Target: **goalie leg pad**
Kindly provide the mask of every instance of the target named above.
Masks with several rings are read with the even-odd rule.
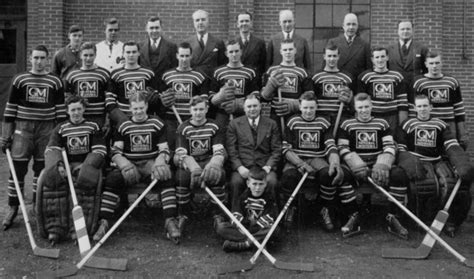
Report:
[[[418,217],[425,222],[429,222],[433,220],[440,206],[439,199],[439,194],[440,190],[438,181],[433,164],[427,162],[423,162],[422,166],[424,169],[426,174],[426,178],[422,180],[417,180],[413,181],[410,185],[409,208],[415,211]]]
[[[70,207],[69,188],[66,180],[60,176],[57,168],[50,168],[42,172],[38,180],[38,185],[36,201],[36,218],[39,232],[42,237],[47,239],[49,234],[55,234],[59,236],[59,239],[63,239],[67,238],[72,220],[70,219],[71,209]]]
[[[461,225],[466,219],[470,210],[472,203],[472,197],[470,191],[470,183],[465,183],[464,180],[461,184],[459,189],[453,201],[449,210],[449,217],[447,222],[454,224],[457,227]],[[458,179],[452,178],[446,178],[447,190],[446,198],[442,201],[445,202],[451,193]]]
[[[281,191],[283,195],[287,198],[289,197],[294,190],[299,180],[301,179],[302,175],[294,166],[288,166],[291,164],[286,164],[282,175],[280,180],[281,186]]]

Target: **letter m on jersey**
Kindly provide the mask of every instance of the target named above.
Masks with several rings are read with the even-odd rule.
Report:
[[[72,136],[68,136],[67,139],[67,147],[70,155],[71,154],[85,154],[89,153],[89,135],[74,135]]]
[[[78,87],[78,91],[80,96],[86,98],[94,98],[98,97],[98,82],[96,81],[79,81],[77,85]]]
[[[132,152],[147,152],[152,150],[152,145],[151,134],[149,133],[132,133],[134,134],[130,134],[130,148]]]
[[[378,149],[377,131],[369,130],[359,130],[357,131],[356,132],[356,148],[359,149]]]
[[[415,144],[416,146],[429,147],[436,147],[437,131],[435,128],[429,128],[424,127],[420,128],[416,128],[415,131]]]
[[[392,100],[394,99],[394,88],[393,83],[389,82],[377,82],[373,84],[373,96],[374,96],[379,99],[383,99]]]
[[[192,84],[191,82],[187,82],[182,81],[178,82],[173,82],[173,88],[175,92],[176,90],[176,97],[179,98],[183,99],[187,99],[191,98],[192,94]]]
[[[26,98],[28,102],[39,103],[47,103],[48,101],[49,90],[48,87],[32,86],[28,85],[30,86],[27,86],[27,98]]]
[[[299,148],[304,149],[319,149],[320,145],[320,131],[310,131],[300,130],[299,133]]]
[[[145,80],[141,79],[139,80],[128,80],[124,81],[125,95],[126,98],[129,99],[131,95],[135,94],[136,92],[145,90]]]

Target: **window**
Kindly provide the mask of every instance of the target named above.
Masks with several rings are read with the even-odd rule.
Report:
[[[359,22],[359,31],[362,38],[370,43],[370,0],[295,0],[296,31],[308,40],[309,46],[312,53],[313,65],[313,70],[318,71],[322,69],[323,55],[324,46],[329,39],[338,36],[342,31],[342,24],[345,14],[352,12],[358,16]]]

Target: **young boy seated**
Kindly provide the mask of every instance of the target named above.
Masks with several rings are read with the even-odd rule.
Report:
[[[233,214],[247,229],[258,241],[262,241],[272,226],[277,215],[278,211],[274,197],[271,192],[266,188],[267,184],[266,176],[267,174],[261,167],[252,167],[249,172],[248,178],[246,182],[248,187],[239,198],[239,203],[235,208]],[[221,222],[216,228],[217,234],[224,239],[223,250],[227,252],[234,251],[242,251],[251,248],[251,242],[244,233],[239,230],[236,224],[232,222]],[[274,236],[277,232],[275,230]]]

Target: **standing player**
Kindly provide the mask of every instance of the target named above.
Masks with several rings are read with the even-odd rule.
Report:
[[[58,76],[63,80],[71,70],[79,68],[81,63],[79,52],[80,47],[82,43],[84,30],[83,28],[77,25],[72,25],[69,29],[68,35],[69,41],[68,45],[58,50],[55,54],[53,58],[52,67],[52,72]]]
[[[343,119],[350,118],[352,109],[350,105],[352,98],[353,84],[352,77],[347,73],[341,72],[337,66],[340,55],[338,47],[333,44],[328,44],[325,48],[324,59],[326,63],[323,71],[317,73],[312,77],[313,87],[318,103],[318,114],[328,117],[331,123],[335,123],[337,116],[339,106],[342,101],[345,105],[343,112]],[[338,129],[338,127],[334,127],[334,129]]]
[[[129,108],[129,102],[128,100],[134,93],[145,90],[149,87],[156,88],[156,86],[153,82],[154,75],[153,71],[142,67],[137,63],[140,55],[139,51],[139,47],[137,43],[133,41],[127,41],[123,47],[123,53],[125,60],[124,67],[114,70],[111,74],[110,88],[106,94],[106,109],[111,119],[115,123],[119,123],[121,114],[116,110],[118,110],[129,116],[131,115]],[[155,105],[154,103],[150,105]]]
[[[161,119],[147,115],[148,105],[146,94],[140,90],[129,97],[130,104],[131,118],[118,126],[112,149],[112,160],[117,167],[107,174],[101,205],[99,227],[93,238],[97,242],[105,235],[115,211],[120,196],[127,188],[132,187],[140,182],[150,183],[151,179],[158,179],[157,187],[160,193],[167,236],[177,244],[179,241],[180,235],[177,225],[177,209],[175,189],[169,164],[170,154],[166,137],[166,125]]]
[[[162,106],[160,110],[167,125],[169,145],[172,151],[175,147],[176,130],[178,126],[178,122],[172,109],[172,105],[176,107],[177,112],[183,121],[187,120],[191,117],[190,108],[190,102],[192,97],[200,95],[209,95],[209,80],[201,73],[191,68],[192,50],[190,43],[183,42],[179,45],[176,55],[178,62],[178,67],[163,74],[162,81],[160,85],[160,95]]]
[[[457,141],[453,136],[447,124],[443,121],[439,119],[431,117],[430,113],[432,109],[428,96],[421,94],[415,97],[415,109],[418,117],[409,119],[403,123],[399,131],[397,141],[401,150],[410,152],[410,154],[414,155],[431,169],[426,180],[419,181],[419,180],[414,181],[416,189],[417,198],[420,200],[416,203],[419,207],[419,213],[425,216],[434,217],[439,206],[439,200],[436,177],[431,176],[436,173],[441,189],[442,196],[440,201],[444,202],[453,189],[456,182],[453,165],[457,175],[462,181],[460,188],[454,199],[449,211],[449,218],[446,224],[445,232],[453,238],[458,228],[467,217],[472,203],[472,198],[470,192],[470,187],[472,180],[474,168],[470,164],[469,157],[460,147]],[[425,198],[427,203],[430,202],[429,198],[435,199],[435,203],[430,209],[429,204],[421,204]],[[408,169],[416,166],[408,166],[406,173],[410,173]],[[445,159],[449,158],[449,162]]]
[[[357,92],[364,92],[371,96],[373,106],[373,110],[372,114],[376,117],[382,118],[387,121],[394,132],[400,123],[407,119],[408,115],[407,94],[406,84],[402,75],[398,72],[388,69],[388,63],[389,59],[387,49],[382,47],[376,47],[371,50],[372,58],[373,70],[369,70],[365,71],[359,75],[358,80]]]
[[[44,166],[44,153],[51,132],[54,128],[55,123],[63,121],[65,117],[64,95],[62,81],[53,74],[47,72],[46,67],[49,53],[46,47],[42,45],[38,45],[32,50],[30,60],[32,66],[31,71],[19,74],[14,77],[8,101],[6,105],[2,127],[2,136],[0,140],[2,149],[11,148],[12,157],[19,183],[22,189],[24,185],[24,178],[28,170],[28,162],[33,156],[33,201],[36,201],[36,187],[37,179]],[[8,184],[8,198],[9,210],[3,222],[4,231],[9,228],[17,214],[19,203],[12,176],[9,177]]]
[[[429,52],[427,56],[425,64],[428,70],[425,75],[416,77],[413,83],[410,87],[410,91],[408,99],[409,103],[411,116],[415,115],[414,102],[414,97],[418,94],[423,94],[428,96],[433,107],[432,116],[440,119],[446,122],[449,126],[451,131],[462,147],[466,150],[468,146],[469,140],[468,132],[465,126],[465,109],[459,83],[456,78],[442,74],[442,59],[440,54],[433,52]]]
[[[391,195],[401,203],[405,205],[408,181],[405,172],[400,168],[392,164],[395,159],[396,151],[394,142],[390,127],[386,120],[379,118],[375,118],[371,116],[372,106],[371,99],[369,95],[365,93],[358,93],[354,98],[354,105],[356,113],[356,118],[347,120],[342,123],[339,133],[338,145],[341,157],[351,170],[355,179],[359,183],[366,182],[369,175],[374,179],[374,181],[383,187],[388,187]],[[402,226],[398,219],[400,216],[400,211],[394,203],[390,201],[389,212],[386,217],[388,231],[402,238],[408,239],[408,230]]]
[[[68,74],[65,80],[65,90],[66,94],[76,95],[86,99],[87,103],[86,109],[84,113],[84,117],[97,123],[101,127],[103,127],[105,122],[105,96],[110,78],[109,74],[106,69],[97,66],[93,63],[96,57],[96,46],[89,42],[85,42],[80,49],[80,56],[82,61],[82,65],[80,69],[74,70]]]
[[[184,121],[178,128],[176,134],[177,138],[174,162],[178,169],[176,173],[176,180],[178,184],[176,188],[179,208],[179,225],[180,233],[183,233],[185,223],[190,213],[190,206],[191,190],[201,187],[201,182],[205,183],[215,194],[222,202],[225,202],[225,173],[223,167],[226,156],[226,152],[224,146],[224,137],[223,130],[212,120],[206,118],[209,106],[207,97],[203,96],[194,96],[190,102],[190,107],[191,119]],[[214,228],[224,219],[220,214],[220,209],[216,203],[212,200],[212,213],[214,220]]]
[[[244,66],[241,61],[242,52],[240,44],[236,41],[232,40],[226,44],[226,55],[229,60],[228,64],[215,70],[211,85],[211,103],[218,108],[215,119],[217,124],[221,127],[225,127],[228,122],[229,115],[236,117],[240,116],[244,114],[243,109],[244,97],[252,93],[258,93],[258,81],[254,70]]]
[[[287,161],[283,170],[283,174],[281,180],[281,190],[286,201],[289,198],[304,173],[307,172],[312,176],[313,180],[314,186],[319,185],[319,195],[322,207],[320,211],[324,227],[327,231],[332,231],[334,227],[331,217],[335,205],[334,200],[337,191],[341,202],[343,206],[344,215],[353,220],[342,228],[343,235],[346,236],[358,231],[358,216],[356,200],[356,196],[352,185],[347,182],[351,176],[349,170],[340,168],[340,161],[335,141],[331,132],[331,124],[327,118],[321,117],[316,115],[317,105],[316,99],[313,92],[303,93],[300,99],[300,108],[301,114],[291,117],[286,125],[286,140],[283,141],[283,154]],[[289,223],[293,220],[287,220]]]
[[[268,101],[272,101],[271,117],[275,120],[279,117],[283,117],[287,118],[293,114],[298,113],[299,109],[299,103],[298,99],[303,92],[312,91],[312,84],[305,69],[296,66],[295,62],[296,48],[294,42],[290,40],[285,40],[281,42],[280,53],[282,57],[282,61],[280,65],[273,66],[268,69],[264,79],[265,87],[263,88],[261,93],[263,98]],[[278,91],[281,92],[282,100],[280,103],[278,96]]]
[[[104,159],[106,155],[106,148],[101,131],[96,122],[85,120],[84,115],[88,102],[80,96],[74,95],[67,98],[65,103],[69,117],[68,121],[58,124],[52,133],[45,154],[45,168],[38,186],[38,202],[37,219],[41,234],[47,235],[49,241],[55,243],[69,233],[72,238],[76,238],[74,231],[73,222],[68,222],[71,207],[65,206],[69,200],[69,193],[65,168],[61,152],[65,148],[72,174],[75,178],[75,185],[78,201],[84,212],[88,234],[95,232],[99,210],[98,206],[100,193],[99,186]]]
[[[105,69],[110,73],[114,70],[123,67],[124,60],[123,55],[123,42],[118,40],[118,34],[120,30],[118,18],[108,18],[104,20],[105,31],[106,39],[96,44],[97,54],[95,60],[95,64]]]

